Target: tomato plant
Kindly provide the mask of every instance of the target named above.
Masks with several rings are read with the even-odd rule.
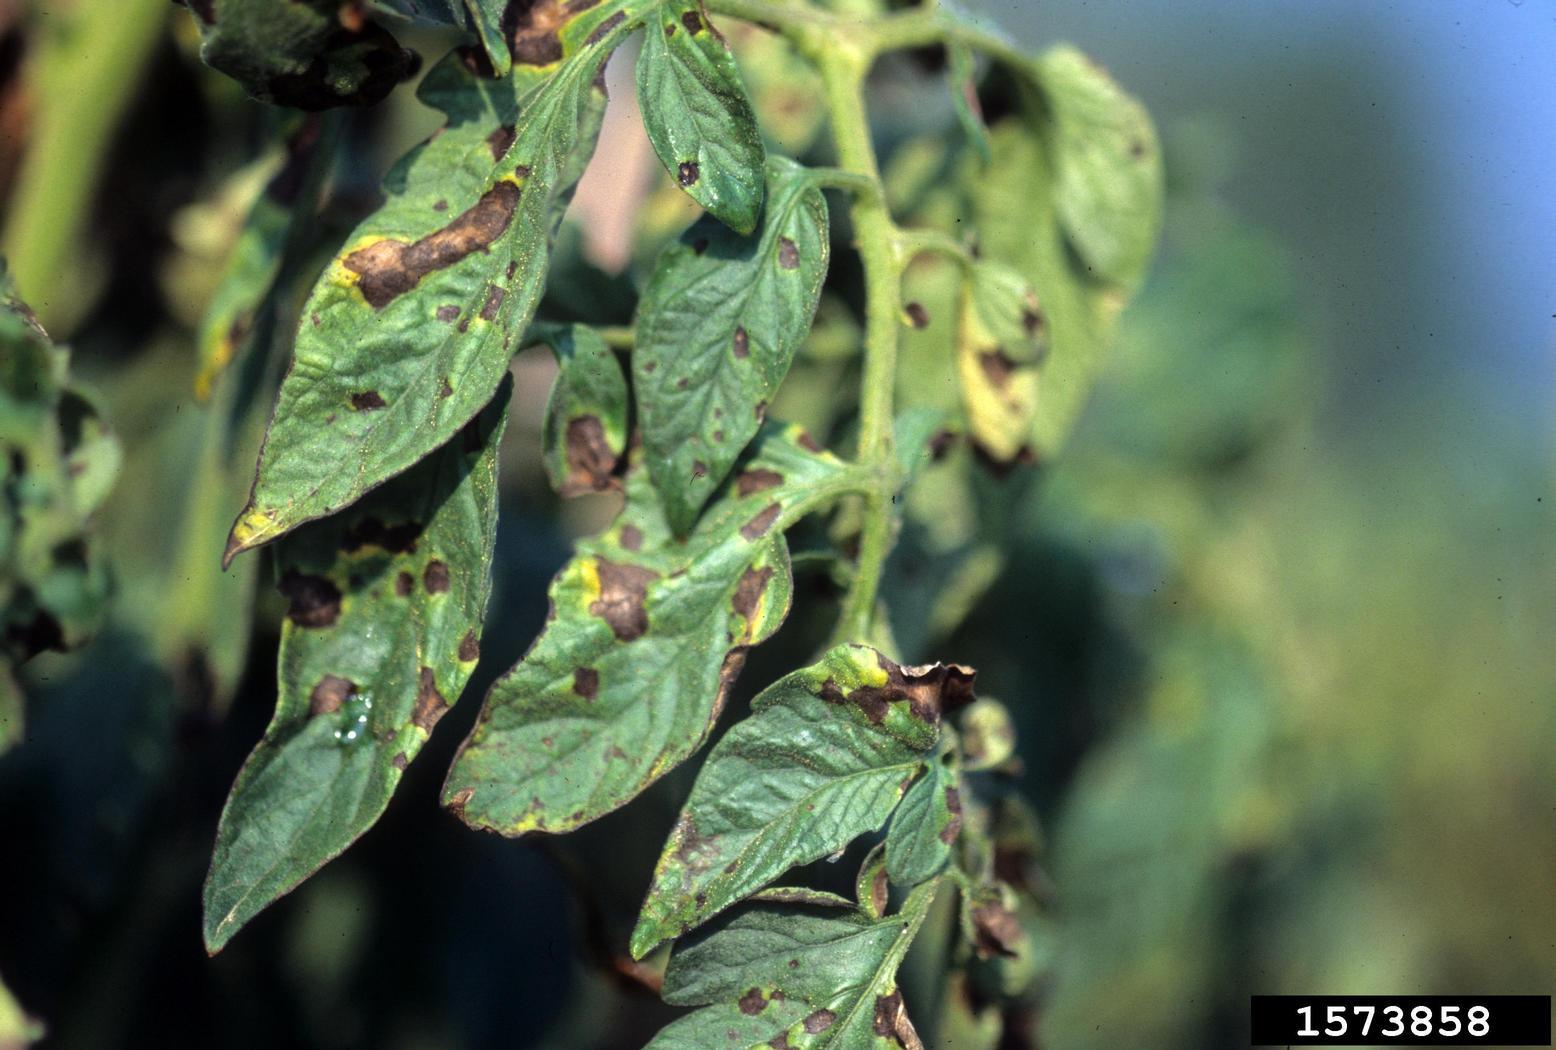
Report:
[[[1016,1004],[1039,977],[1035,823],[1012,786],[1018,763],[1009,714],[989,693],[1019,692],[956,663],[908,664],[931,617],[944,629],[977,599],[968,574],[913,591],[894,578],[891,555],[903,534],[959,516],[984,545],[999,537],[1001,487],[1056,455],[1103,358],[1117,313],[1141,279],[1157,234],[1162,189],[1159,150],[1148,117],[1099,66],[1069,46],[1034,55],[945,2],[749,0],[187,0],[205,60],[259,101],[285,109],[276,149],[200,327],[197,390],[211,407],[195,473],[210,483],[184,513],[189,557],[236,565],[217,587],[183,595],[167,638],[201,623],[219,681],[240,666],[260,548],[268,548],[284,601],[273,719],[237,777],[221,819],[203,896],[210,952],[370,829],[479,664],[498,534],[499,447],[509,412],[514,353],[541,344],[556,357],[539,458],[558,494],[618,493],[623,506],[608,528],[583,540],[550,585],[548,621],[523,658],[494,681],[443,785],[442,804],[468,826],[508,836],[567,833],[627,805],[708,743],[747,655],[791,617],[836,617],[815,660],[768,685],[708,752],[653,873],[628,949],[663,969],[663,999],[695,1009],[660,1033],[652,1046],[921,1046],[897,971],[936,903],[960,914],[943,969]],[[3,316],[6,390],[6,659],[83,641],[103,591],[100,570],[78,538],[113,473],[117,446],[65,378],[64,358],[14,299]],[[594,151],[606,110],[605,62],[637,34],[637,106],[666,182],[703,212],[680,233],[647,226],[632,324],[597,323],[554,305],[569,276],[551,268],[564,214]],[[420,65],[393,32],[409,19],[463,30],[466,39],[422,73],[416,96],[446,121],[384,176],[381,203],[337,244],[322,245],[317,215],[352,144],[340,108],[379,104]],[[943,66],[950,131],[895,112],[890,136],[871,124],[872,69],[903,60]],[[788,533],[808,519],[823,541],[800,552],[839,584],[836,609],[800,603]],[[851,897],[790,882],[788,872],[870,842]],[[784,383],[805,356],[828,364],[799,389]],[[984,1038],[1026,1015],[996,1009]]]

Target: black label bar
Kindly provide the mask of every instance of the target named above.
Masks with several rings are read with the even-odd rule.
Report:
[[[1550,1046],[1552,1042],[1552,996],[1256,996],[1251,997],[1251,1044],[1257,1046]]]

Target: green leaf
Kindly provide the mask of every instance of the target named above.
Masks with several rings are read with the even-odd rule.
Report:
[[[596,330],[584,325],[536,325],[529,335],[551,348],[560,367],[546,407],[543,428],[543,462],[550,482],[563,497],[609,490],[619,484],[614,474],[627,445],[629,401],[626,379],[617,358]]]
[[[961,713],[960,720],[963,768],[971,772],[996,769],[1005,765],[1015,754],[1016,730],[1008,709],[998,701],[990,698],[980,698]]]
[[[820,663],[790,674],[765,690],[753,701],[751,717],[733,727],[711,752],[664,849],[631,940],[632,954],[640,958],[664,940],[681,935],[795,867],[828,856],[886,821],[938,740],[943,695],[968,695],[973,677],[967,669],[936,665],[903,668],[866,646],[844,645],[829,651]]]
[[[962,826],[961,783],[954,750],[942,748],[942,753],[928,764],[927,770],[907,791],[893,818],[886,840],[885,858],[887,874],[891,882],[904,887],[914,886],[940,873],[947,863]]]
[[[1050,155],[1035,132],[1022,120],[1010,119],[991,129],[992,164],[971,180],[973,215],[984,256],[1013,268],[1027,279],[1037,295],[1049,350],[1036,365],[983,356],[981,342],[963,340],[958,352],[958,370],[974,436],[993,459],[1013,459],[1029,449],[1040,462],[1055,454],[1074,425],[1104,361],[1124,294],[1077,269],[1055,209]],[[964,298],[963,323],[971,325],[969,300]]]
[[[549,589],[553,615],[525,658],[494,684],[477,725],[463,746],[444,788],[444,801],[470,825],[510,835],[571,830],[623,805],[696,751],[707,737],[748,647],[769,637],[787,613],[792,595],[788,555],[782,532],[799,517],[851,487],[854,478],[836,458],[799,447],[804,435],[770,425],[754,446],[752,457],[717,497],[689,538],[676,540],[641,466],[627,473],[625,508],[606,534],[580,542],[576,556],[560,572]]]
[[[86,643],[101,623],[109,590],[108,572],[93,543],[90,517],[105,497],[117,473],[121,456],[119,445],[89,400],[67,386],[68,354],[51,343],[29,308],[16,297],[0,260],[0,661],[21,662],[46,649],[71,649]]]
[[[482,44],[486,57],[496,74],[504,77],[511,70],[512,58],[503,33],[502,20],[511,0],[374,0],[377,6],[416,20],[455,26],[475,34]]]
[[[767,162],[768,198],[760,232],[750,238],[737,235],[713,218],[703,217],[661,255],[640,304],[633,361],[638,408],[649,472],[676,534],[685,533],[761,423],[767,404],[786,374],[815,313],[829,260],[828,214],[825,200],[805,169],[782,157]]]
[[[442,445],[491,398],[542,293],[552,237],[571,188],[592,152],[606,98],[595,74],[630,28],[628,13],[653,6],[656,0],[607,0],[555,26],[521,28],[513,73],[496,82],[478,77],[455,54],[427,75],[420,96],[450,116],[444,132],[413,151],[386,177],[387,203],[361,224],[321,277],[304,310],[291,370],[282,387],[248,506],[233,527],[227,557],[269,541],[304,522],[334,512]],[[555,63],[544,68],[526,64],[522,56],[556,50]]]
[[[975,267],[964,280],[956,338],[957,373],[970,436],[989,459],[1004,464],[1033,458],[1031,435],[1038,410],[1039,370],[1035,363],[1011,353],[989,324],[987,311],[980,307],[978,274],[988,272],[982,267]],[[981,282],[987,294],[990,281]],[[996,324],[1001,315],[995,311]],[[1016,346],[1026,346],[1024,339]],[[1035,309],[1031,316],[1040,316]]]
[[[763,203],[765,150],[739,70],[721,35],[706,19],[698,0],[673,0],[659,9],[657,24],[649,24],[637,66],[638,97],[645,130],[662,163],[680,186],[712,215],[743,235],[754,231]]]
[[[1074,47],[1060,46],[1048,51],[1033,63],[1051,119],[1044,125],[1053,160],[1053,191],[1059,218],[1081,257],[1099,277],[1126,286],[1135,285],[1149,263],[1160,229],[1164,187],[1160,150],[1152,123],[1144,108],[1114,82],[1106,71]]]
[[[221,819],[205,893],[205,941],[213,953],[258,912],[344,850],[381,816],[409,761],[419,752],[437,721],[459,696],[478,658],[480,630],[488,593],[497,508],[497,451],[511,387],[506,382],[489,406],[442,450],[347,511],[298,532],[277,548],[279,587],[290,602],[279,653],[279,695],[275,717],[239,775]]]
[[[371,105],[383,99],[399,82],[413,75],[420,63],[415,53],[401,48],[393,36],[376,23],[359,18],[355,26],[343,19],[341,0],[183,0],[193,12],[202,38],[201,56],[207,64],[234,78],[256,100],[307,110],[319,110],[346,105]]]
[[[196,338],[200,367],[194,384],[198,399],[208,400],[221,373],[259,337],[269,334],[256,328],[265,307],[277,291],[277,284],[290,255],[296,254],[305,235],[314,228],[314,218],[339,136],[339,122],[317,116],[299,118],[286,140],[283,159],[255,199],[232,248],[221,279],[207,307]]]
[[[757,906],[743,909],[677,947],[665,975],[663,998],[673,1004],[703,1007],[661,1030],[648,1050],[701,1050],[705,1048],[775,1046],[806,1050],[900,1049],[904,1046],[922,1046],[908,1018],[896,980],[897,970],[932,903],[935,882],[915,889],[897,915],[876,920],[857,912],[841,914],[794,906]]]

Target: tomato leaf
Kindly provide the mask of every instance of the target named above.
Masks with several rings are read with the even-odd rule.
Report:
[[[805,169],[782,157],[767,162],[768,198],[760,231],[747,238],[711,218],[702,218],[661,255],[639,306],[633,364],[637,400],[648,469],[676,534],[684,534],[761,423],[767,404],[786,374],[815,314],[829,262],[828,215],[825,200]]]
[[[87,642],[101,624],[109,591],[107,568],[92,542],[91,516],[105,498],[119,469],[120,446],[90,401],[68,385],[68,353],[52,344],[27,305],[17,298],[0,259],[0,664],[23,661],[41,651],[73,649]]]
[[[909,787],[895,813],[886,839],[885,858],[887,874],[891,882],[904,887],[914,886],[940,873],[946,865],[962,825],[961,785],[954,752],[947,750],[928,763],[926,772]]]
[[[300,530],[277,547],[279,587],[290,603],[278,658],[280,694],[272,723],[239,774],[221,818],[204,897],[206,947],[216,952],[252,917],[348,847],[381,816],[404,770],[426,742],[435,723],[458,698],[477,660],[496,528],[497,446],[505,421],[511,384],[505,383],[489,406],[440,451],[345,512]]]
[[[553,615],[523,660],[494,684],[475,729],[462,747],[444,789],[444,801],[470,825],[510,835],[571,830],[623,805],[696,751],[709,734],[748,647],[769,637],[787,614],[791,598],[790,568],[782,531],[813,507],[844,489],[851,479],[844,465],[830,455],[809,453],[776,426],[768,426],[740,474],[721,492],[689,538],[676,540],[641,466],[627,474],[625,508],[607,533],[584,541],[550,586]]]
[[[1113,81],[1109,74],[1085,54],[1070,46],[1055,47],[1035,60],[1034,67],[1051,118],[1043,125],[1053,160],[1053,199],[1067,235],[1091,269],[1105,280],[1129,287],[1137,283],[1150,259],[1159,233],[1164,189],[1160,150],[1152,124],[1144,108]]]
[[[606,98],[595,75],[631,26],[625,12],[652,5],[653,0],[616,0],[589,8],[557,26],[521,30],[515,56],[552,57],[544,68],[517,59],[512,74],[495,82],[476,75],[454,54],[428,74],[420,89],[422,99],[449,114],[446,129],[403,159],[386,179],[387,203],[360,225],[320,278],[303,312],[292,368],[281,389],[248,505],[234,524],[227,557],[270,541],[304,522],[334,512],[441,446],[487,402],[505,374],[514,342],[528,325],[543,289],[551,242],[566,199],[593,148]]]
[[[420,62],[415,53],[402,48],[386,29],[358,15],[355,25],[346,23],[339,0],[184,0],[194,14],[202,39],[201,56],[208,65],[232,77],[256,100],[307,110],[320,110],[347,105],[371,105],[383,99],[398,83],[414,74]]]
[[[618,360],[597,331],[585,325],[535,325],[529,335],[552,349],[560,368],[547,403],[543,426],[543,463],[551,484],[563,496],[605,491],[619,484],[614,473],[627,445],[629,401],[626,379]]]
[[[904,1046],[920,1046],[897,986],[896,973],[934,898],[935,882],[911,892],[899,914],[874,920],[859,912],[842,913],[795,906],[758,906],[741,909],[676,948],[665,975],[663,998],[673,1004],[703,1007],[661,1030],[647,1050],[771,1045],[806,1050],[900,1050]]]
[[[832,649],[819,663],[791,674],[764,690],[753,702],[751,717],[733,727],[710,753],[661,856],[630,944],[634,956],[640,958],[664,940],[681,935],[795,867],[837,852],[858,836],[882,826],[923,767],[938,738],[944,694],[970,694],[972,672],[939,664],[905,669],[866,646],[845,645]]]
[[[487,60],[498,75],[507,75],[512,65],[512,57],[503,33],[502,20],[511,0],[374,0],[377,6],[424,23],[429,22],[455,26],[474,34],[481,42]]]
[[[754,231],[763,203],[765,150],[739,70],[721,35],[706,19],[697,0],[673,0],[659,9],[657,23],[650,23],[637,64],[637,86],[644,127],[659,158],[676,182],[712,215],[743,235]]]

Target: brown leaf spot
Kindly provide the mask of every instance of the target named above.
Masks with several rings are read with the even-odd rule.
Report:
[[[459,318],[460,308],[456,305],[449,304],[441,306],[436,311],[436,315],[437,320],[443,323],[451,323]]]
[[[948,430],[939,430],[931,437],[928,446],[931,461],[940,462],[948,455],[956,440],[956,435]]]
[[[505,295],[505,289],[496,285],[488,285],[486,298],[480,311],[481,318],[489,322],[496,319]]]
[[[432,205],[433,211],[443,212],[447,210],[448,206],[448,201],[445,199],[439,199]]]
[[[430,733],[432,729],[446,712],[449,706],[437,687],[434,673],[430,667],[421,667],[415,707],[412,716],[412,723]]]
[[[395,770],[402,772],[408,767],[409,758],[403,751],[395,754],[391,760],[391,764]]]
[[[1033,307],[1029,307],[1023,310],[1022,319],[1023,328],[1029,336],[1035,336],[1044,325],[1045,319],[1040,309]]]
[[[683,25],[688,33],[694,35],[702,31],[704,27],[703,22],[696,11],[688,10],[681,15],[681,21]]]
[[[921,303],[914,301],[906,304],[905,311],[912,328],[921,330],[927,327],[930,322],[930,318],[926,309]]]
[[[989,958],[993,956],[1014,957],[1018,954],[1016,947],[1020,943],[1021,929],[1019,921],[1013,912],[996,899],[987,899],[970,909],[974,928],[974,949],[980,958]]]
[[[754,987],[739,999],[737,1004],[741,1012],[748,1016],[754,1016],[760,1014],[766,1007],[768,1002],[759,989]]]
[[[350,680],[326,673],[310,692],[309,716],[332,714],[339,711],[347,698],[356,693],[358,687]]]
[[[502,25],[510,40],[510,49],[515,63],[539,66],[548,65],[564,57],[558,30],[577,13],[593,6],[599,0],[571,0],[565,3],[554,0],[511,0],[504,14]]]
[[[753,623],[756,611],[774,574],[774,569],[768,565],[759,569],[749,566],[742,575],[731,598],[731,605],[734,612],[745,620],[749,631]]]
[[[604,559],[598,559],[598,575],[600,583],[600,597],[589,605],[589,613],[605,620],[618,640],[631,641],[643,635],[648,630],[648,619],[645,604],[647,585],[660,577],[657,572],[635,565],[614,563]]]
[[[781,485],[784,479],[781,474],[770,469],[757,467],[743,472],[736,480],[737,493],[741,497],[746,497],[755,493],[767,490]]]
[[[880,1036],[896,1040],[898,1019],[903,1013],[903,1007],[900,989],[885,996],[878,996],[875,1001],[873,1021],[873,1031]]]
[[[785,236],[780,236],[779,243],[778,261],[781,267],[786,270],[793,270],[798,267],[800,259],[798,248],[794,241]]]
[[[395,591],[398,597],[408,597],[412,592],[414,585],[414,578],[410,572],[402,571],[396,576],[395,587]]]
[[[998,390],[1003,391],[1008,385],[1017,364],[999,348],[978,352],[978,362],[990,384]]]
[[[794,1044],[789,1041],[787,1032],[781,1032],[770,1040],[767,1045],[774,1050],[795,1050]]]
[[[447,565],[440,560],[432,559],[426,566],[423,575],[423,586],[430,595],[449,592],[451,584],[449,571]]]
[[[480,650],[478,637],[472,628],[463,636],[458,647],[457,656],[460,661],[466,663],[474,662],[478,659]]]
[[[371,306],[378,310],[414,286],[426,275],[454,264],[476,251],[484,251],[509,227],[520,195],[519,186],[509,182],[501,182],[484,194],[477,203],[442,228],[411,244],[389,239],[379,240],[346,256],[342,265],[359,275],[358,288]]]
[[[322,577],[301,574],[289,568],[277,586],[280,592],[289,599],[288,618],[299,627],[310,628],[321,628],[333,625],[339,616],[341,608],[341,593],[334,583]]]
[[[887,673],[887,682],[881,686],[861,686],[845,696],[830,677],[823,684],[820,696],[830,703],[854,703],[874,725],[883,721],[891,703],[906,700],[913,716],[930,725],[938,725],[942,712],[964,706],[973,699],[972,687],[976,672],[960,665],[938,664],[902,667],[882,656],[881,661]]]
[[[876,916],[884,915],[889,902],[889,880],[884,865],[876,871],[871,880],[870,893],[872,911]]]
[[[593,46],[605,38],[609,33],[627,19],[624,12],[618,11],[595,28],[585,40],[585,46]]]
[[[610,490],[615,483],[612,473],[617,463],[618,456],[608,443],[601,420],[596,415],[585,415],[569,420],[566,428],[564,449],[568,473],[559,490],[562,496],[573,496],[590,492],[600,492]]]
[[[377,410],[385,408],[387,403],[378,391],[367,391],[352,393],[350,400],[353,408],[358,411],[366,411]]]
[[[703,478],[707,475],[708,469],[706,464],[699,460],[695,460],[692,466],[692,476],[694,480]]]
[[[943,843],[949,846],[956,841],[962,826],[962,806],[958,789],[952,786],[948,786],[944,789],[946,807],[950,815],[950,819],[938,836]]]
[[[593,700],[598,695],[599,683],[599,673],[595,668],[581,667],[574,670],[573,678],[573,691],[585,700]]]
[[[445,807],[458,818],[463,819],[465,809],[475,792],[473,788],[464,788],[450,796]]]
[[[678,182],[684,188],[689,188],[697,183],[700,176],[699,164],[693,160],[680,163],[678,170]]]
[[[733,350],[735,357],[743,359],[749,357],[749,339],[746,330],[743,326],[736,328],[733,337]]]
[[[821,447],[808,432],[801,431],[796,438],[796,443],[803,449],[810,452],[818,454],[823,451]]]
[[[388,526],[376,517],[367,517],[358,521],[347,530],[341,542],[341,551],[351,554],[367,546],[374,546],[392,554],[415,552],[417,542],[424,528],[423,523],[412,521]]]
[[[836,1015],[833,1011],[823,1008],[812,1013],[804,1019],[803,1026],[807,1034],[817,1034],[824,1031],[836,1021]]]
[[[439,391],[438,396],[445,399],[452,396],[454,392],[448,377],[444,377]]]
[[[511,147],[515,139],[515,127],[511,125],[501,125],[493,130],[486,139],[494,162],[501,161]]]
[[[781,513],[781,506],[775,502],[766,506],[741,527],[739,531],[741,536],[748,540],[755,540],[766,534]]]
[[[620,531],[619,538],[620,545],[626,550],[635,552],[641,549],[643,540],[643,534],[635,525],[625,524]]]

